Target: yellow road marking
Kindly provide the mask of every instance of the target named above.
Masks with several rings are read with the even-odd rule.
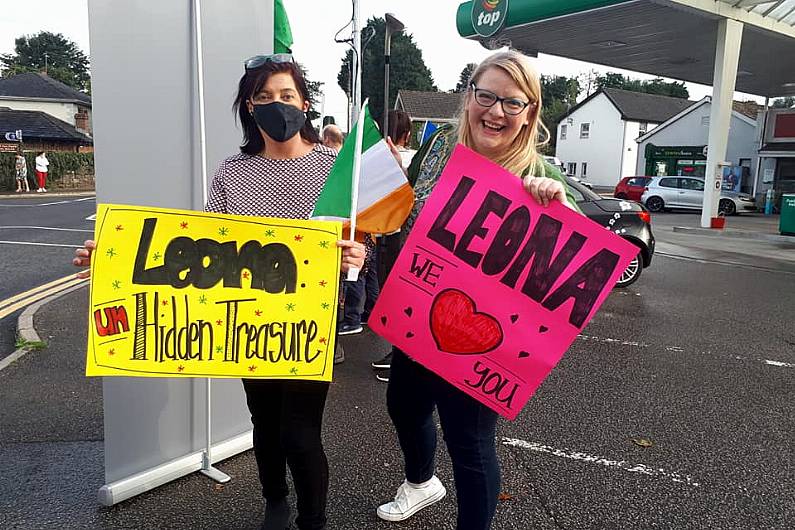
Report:
[[[86,279],[75,278],[73,274],[69,276],[19,294],[9,299],[0,302],[0,320],[5,317],[24,307],[74,286],[78,285],[87,281]]]
[[[29,296],[40,291],[51,288],[51,287],[64,282],[75,279],[75,272],[64,277],[60,278],[18,294],[4,300],[0,301],[0,308]]]

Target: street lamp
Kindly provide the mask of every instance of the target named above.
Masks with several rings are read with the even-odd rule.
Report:
[[[384,83],[384,110],[382,123],[384,129],[383,134],[388,136],[388,122],[389,100],[389,79],[391,34],[402,31],[405,27],[403,23],[390,13],[385,13],[385,51],[384,62],[385,66]]]

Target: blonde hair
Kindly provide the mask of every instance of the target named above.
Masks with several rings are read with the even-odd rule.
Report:
[[[529,109],[529,123],[523,127],[509,148],[494,161],[513,173],[521,176],[527,169],[534,175],[538,167],[543,175],[543,164],[536,148],[549,142],[550,134],[540,117],[542,104],[540,79],[538,74],[526,56],[513,50],[495,53],[482,61],[472,73],[469,84],[475,83],[488,68],[499,68],[508,75],[535,106]],[[468,87],[459,113],[458,126],[458,142],[470,148],[475,148],[468,119],[466,107],[467,98],[473,97],[471,87]],[[539,137],[542,132],[544,136],[542,141]]]

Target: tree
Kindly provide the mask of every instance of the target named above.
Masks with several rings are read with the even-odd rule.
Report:
[[[666,82],[661,77],[643,81],[627,77],[622,74],[609,72],[604,75],[596,77],[596,85],[598,89],[611,88],[615,88],[644,93],[654,94],[686,99],[689,98],[689,93],[683,82]]]
[[[795,104],[795,97],[791,96],[787,96],[787,97],[775,99],[772,103],[772,108],[792,108]]]
[[[468,89],[468,84],[473,72],[478,65],[474,63],[468,63],[461,72],[460,75],[459,80],[453,92],[459,93],[464,92]]]
[[[547,147],[546,151],[554,154],[557,138],[556,131],[561,118],[568,110],[576,104],[576,100],[581,91],[581,87],[578,78],[570,78],[562,76],[541,76],[542,107],[541,116],[543,122],[550,131],[550,141]]]
[[[437,91],[430,71],[424,63],[421,50],[417,47],[411,35],[404,32],[391,35],[391,50],[389,107],[392,108],[399,89],[427,91]],[[385,22],[383,18],[371,18],[362,33],[364,35],[374,31],[373,36],[364,48],[362,64],[362,84],[361,88],[362,100],[369,97],[369,108],[374,119],[380,120],[384,106],[384,56]],[[340,87],[351,99],[350,78],[350,68],[353,52],[349,50],[344,57],[337,80]]]
[[[322,98],[322,82],[311,81],[308,77],[306,68],[301,64],[297,62],[297,66],[303,75],[306,82],[308,92],[311,105],[309,112],[307,112],[307,117],[313,121],[320,117],[319,107],[318,107]]]
[[[75,43],[60,34],[43,31],[35,35],[30,36],[24,35],[15,40],[15,53],[0,55],[0,69],[4,78],[26,72],[36,72],[46,70],[47,75],[66,84],[71,87],[86,92],[90,92],[89,59],[79,48]]]

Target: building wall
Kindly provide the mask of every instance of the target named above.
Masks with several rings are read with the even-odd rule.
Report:
[[[68,123],[74,126],[76,121],[74,117],[78,110],[78,105],[71,103],[36,101],[8,100],[0,98],[0,107],[7,107],[13,110],[41,111]]]
[[[638,149],[637,138],[642,135],[640,130],[641,122],[633,121],[626,121],[623,145],[621,169],[621,178],[625,177],[639,175],[636,173],[637,157],[639,156]],[[648,133],[659,124],[644,122],[646,125],[646,130],[643,134]]]
[[[622,147],[624,143],[624,123],[619,112],[604,94],[600,94],[578,109],[559,124],[557,132],[557,142],[556,155],[567,165],[572,162],[577,164],[576,175],[597,186],[614,186],[620,179],[622,172]],[[580,139],[581,123],[590,123],[590,138]],[[568,124],[567,139],[561,140],[561,128],[564,124]],[[587,163],[587,176],[582,176],[582,162]]]
[[[638,154],[636,167],[637,175],[644,175],[646,166],[645,148],[649,142],[657,146],[699,146],[708,144],[709,126],[709,119],[711,107],[711,103],[706,103],[658,132],[647,140],[638,145]],[[730,124],[729,137],[725,160],[737,165],[741,159],[749,158],[752,162],[751,167],[752,174],[756,169],[757,137],[757,126],[744,121],[733,113]]]

